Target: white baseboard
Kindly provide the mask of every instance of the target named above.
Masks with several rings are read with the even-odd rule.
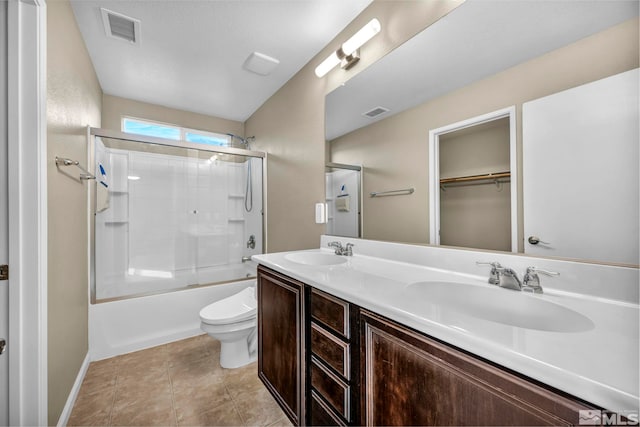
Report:
[[[57,423],[57,427],[63,427],[67,425],[74,405],[90,363],[91,362],[90,358],[89,353],[87,353],[79,371],[73,386],[70,392],[65,405]]]

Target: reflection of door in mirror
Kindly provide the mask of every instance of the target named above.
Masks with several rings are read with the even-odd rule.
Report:
[[[361,237],[361,223],[360,219],[361,197],[361,167],[357,166],[334,164],[327,164],[325,175],[326,183],[326,198],[328,214],[326,229],[326,233],[330,235],[349,237]]]
[[[432,243],[450,246],[475,248],[504,251],[517,251],[517,225],[516,206],[517,198],[514,126],[514,108],[509,108],[430,131],[430,167],[431,215]]]
[[[504,118],[445,134],[440,137],[439,155],[440,175],[440,244],[445,245],[507,251],[511,250],[510,227],[510,183],[508,177],[493,180],[491,176],[509,174],[509,125],[508,118]]]
[[[571,257],[637,265],[639,261],[639,172],[638,168],[639,142],[639,70],[635,69],[532,101],[523,104],[523,192],[525,252],[532,255]]]

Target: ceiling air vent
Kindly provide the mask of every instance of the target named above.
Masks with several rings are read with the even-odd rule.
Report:
[[[140,20],[135,19],[103,8],[100,8],[106,36],[129,42],[135,44],[139,43],[140,35]]]
[[[365,116],[372,119],[377,117],[391,110],[388,110],[390,109],[383,107],[379,106],[367,112],[363,113],[363,116]]]
[[[244,62],[243,67],[246,70],[262,76],[266,76],[272,73],[273,70],[279,65],[280,61],[267,55],[257,52],[252,52],[249,56]]]

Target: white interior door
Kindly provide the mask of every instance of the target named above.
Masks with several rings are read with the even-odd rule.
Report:
[[[4,59],[0,68],[0,190],[0,265],[8,265],[8,201],[7,196],[8,192],[7,135],[6,131],[7,127],[7,67],[3,64],[7,63]],[[8,280],[0,280],[0,350],[3,354],[0,354],[0,425],[9,425],[8,410],[8,391],[9,383],[8,356],[7,351],[2,351],[2,340],[8,339],[8,324],[9,320],[8,311]],[[7,2],[0,2],[0,49],[0,58],[7,59]]]
[[[567,257],[633,264],[639,264],[639,152],[638,69],[630,71],[561,92],[523,104],[523,171],[524,243],[525,252],[534,255]]]

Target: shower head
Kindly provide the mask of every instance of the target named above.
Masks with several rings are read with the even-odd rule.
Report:
[[[255,136],[247,137],[248,138],[243,138],[237,135],[230,133],[228,133],[226,134],[232,138],[232,141],[234,137],[235,138],[239,140],[242,144],[247,146],[248,147],[249,147],[249,143],[254,141],[255,140]]]
[[[237,135],[230,133],[225,134],[229,136],[230,136],[232,141],[233,141],[234,138],[239,139],[244,145],[245,143],[245,139]]]
[[[248,146],[250,142],[251,142],[255,141],[256,137],[254,136],[249,136],[245,138],[242,137],[231,133],[226,134],[230,136],[232,141],[233,141],[233,138],[239,139],[242,144]]]

